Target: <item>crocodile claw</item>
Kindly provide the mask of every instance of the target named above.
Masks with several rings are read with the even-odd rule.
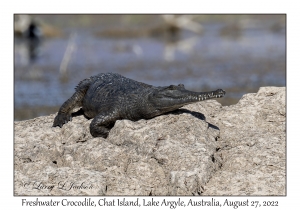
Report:
[[[64,124],[68,123],[67,122],[72,120],[72,116],[70,114],[62,113],[58,113],[54,120],[53,127],[59,126],[61,128],[63,125]]]

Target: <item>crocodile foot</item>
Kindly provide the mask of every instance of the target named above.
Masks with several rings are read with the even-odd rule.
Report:
[[[72,120],[72,118],[71,114],[65,113],[58,113],[54,120],[53,127],[59,126],[61,128],[63,125],[64,124],[68,123],[67,122]]]

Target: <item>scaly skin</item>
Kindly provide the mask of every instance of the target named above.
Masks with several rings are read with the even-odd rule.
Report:
[[[84,80],[79,83],[73,96],[63,104],[54,120],[53,127],[57,126],[61,127],[71,119],[72,110],[77,107],[82,107],[85,115],[89,118],[94,118],[90,125],[90,131],[92,136],[96,137],[100,136],[106,138],[109,133],[110,128],[112,128],[116,120],[127,119],[134,121],[141,119],[148,119],[177,109],[185,105],[214,98],[219,98],[225,96],[225,91],[220,89],[208,92],[195,92],[186,90],[182,84],[177,85],[179,86],[172,85],[165,87],[156,87],[129,79],[118,74],[110,73],[102,73]]]

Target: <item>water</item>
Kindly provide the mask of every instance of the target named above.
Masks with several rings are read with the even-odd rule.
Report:
[[[286,54],[285,31],[275,32],[266,27],[246,28],[239,30],[237,34],[230,35],[222,34],[223,24],[203,24],[205,31],[200,35],[187,31],[183,31],[177,41],[171,41],[165,38],[146,36],[139,36],[132,38],[111,38],[94,35],[98,28],[80,29],[75,27],[66,29],[63,36],[52,38],[44,38],[38,48],[38,56],[34,61],[30,61],[28,54],[28,43],[23,39],[15,38],[15,68],[14,75],[15,81],[14,86],[15,120],[22,120],[48,114],[55,113],[64,101],[74,93],[74,89],[78,82],[90,76],[103,72],[112,72],[119,73],[126,77],[157,86],[163,86],[183,83],[187,89],[201,91],[214,90],[220,88],[225,89],[227,93],[225,98],[217,100],[224,105],[235,104],[243,94],[257,91],[260,86],[286,86]],[[60,72],[60,67],[68,45],[74,48],[65,72]],[[74,39],[70,45],[70,39]]]

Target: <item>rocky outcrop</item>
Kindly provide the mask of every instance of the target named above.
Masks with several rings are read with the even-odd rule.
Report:
[[[257,94],[245,94],[242,98],[236,105],[223,108],[215,117],[214,121],[220,130],[220,138],[218,141],[220,144],[220,155],[222,158],[222,166],[220,170],[214,174],[205,187],[204,195],[285,195],[286,182],[286,116],[285,93],[285,88],[266,87],[260,88]]]
[[[93,138],[89,131],[89,125],[91,121],[82,116],[75,117],[61,128],[52,126],[55,114],[26,121],[15,122],[14,157],[15,168],[14,191],[15,195],[285,195],[286,136],[285,88],[271,87],[260,88],[258,93],[245,94],[236,105],[222,107],[216,100],[205,101],[186,106],[174,112],[147,120],[141,120],[134,122],[127,120],[118,120],[107,138]]]

